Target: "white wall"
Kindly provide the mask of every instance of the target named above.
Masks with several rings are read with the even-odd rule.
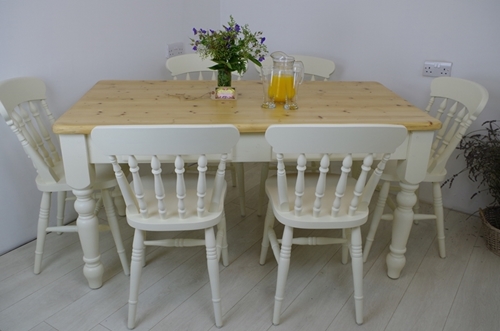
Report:
[[[104,0],[69,1],[61,0],[0,0],[0,80],[21,76],[36,76],[45,80],[48,90],[48,103],[57,118],[86,92],[93,85],[100,79],[169,79],[165,65],[165,49],[167,43],[182,41],[187,43],[192,24],[219,26],[219,0],[202,1],[190,0]],[[41,195],[34,184],[35,173],[16,138],[5,124],[0,123],[0,189],[0,255],[36,237],[36,223]],[[68,203],[69,211],[68,220],[75,219],[72,203]],[[55,209],[51,219],[55,219]]]
[[[398,0],[350,0],[327,0],[277,0],[271,1],[261,0],[247,1],[221,0],[221,24],[227,22],[230,14],[241,24],[248,23],[251,29],[263,31],[270,51],[281,50],[290,54],[303,54],[327,57],[337,64],[332,80],[370,80],[379,81],[417,106],[424,108],[428,100],[429,86],[432,78],[421,75],[424,60],[443,60],[453,62],[452,76],[473,80],[486,87],[490,95],[489,103],[471,129],[478,128],[483,121],[500,118],[500,66],[498,60],[500,53],[500,22],[498,18],[500,3],[496,0],[422,0],[418,1]],[[458,177],[451,189],[443,188],[444,205],[457,210],[473,213],[491,201],[486,195],[469,200],[476,187],[464,176]],[[451,157],[448,173],[455,173],[463,168],[464,162]],[[430,186],[422,185],[421,196],[423,200],[431,196]]]
[[[500,3],[496,0],[422,0],[418,1],[396,0],[329,0],[272,0],[243,1],[239,0],[98,0],[76,1],[54,0],[0,0],[0,80],[26,75],[42,77],[48,85],[48,101],[56,116],[60,115],[82,96],[96,81],[103,79],[169,79],[165,66],[165,44],[183,40],[186,51],[190,52],[189,39],[192,35],[192,28],[218,28],[227,22],[231,13],[240,24],[248,23],[251,29],[264,31],[269,49],[320,56],[334,60],[337,66],[332,80],[372,80],[381,82],[419,107],[425,107],[431,78],[421,76],[423,60],[444,60],[453,62],[452,75],[477,81],[490,91],[490,103],[473,127],[486,120],[499,118],[497,106],[500,100],[500,67],[496,61],[500,54],[499,21]],[[0,207],[2,211],[0,222],[0,254],[35,237],[39,197],[33,182],[33,172],[9,129],[0,123],[0,147],[3,154],[0,160]],[[464,178],[459,178],[451,190],[444,189],[445,206],[472,213],[487,202],[485,198],[469,199],[474,187]],[[456,162],[449,168],[452,173],[462,168],[463,162]],[[256,79],[257,75],[251,68],[244,78]],[[430,196],[424,186],[422,196]]]

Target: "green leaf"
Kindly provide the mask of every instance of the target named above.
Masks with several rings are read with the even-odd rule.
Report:
[[[262,63],[256,59],[252,57],[249,57],[249,60],[255,64],[260,67],[262,67]]]

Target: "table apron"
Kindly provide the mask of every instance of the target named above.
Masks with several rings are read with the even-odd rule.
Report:
[[[64,156],[65,168],[68,184],[75,188],[84,188],[88,186],[93,175],[93,168],[88,164],[105,163],[110,163],[109,158],[100,152],[98,146],[95,145],[89,136],[73,134],[69,135],[60,135],[61,145],[62,151]],[[424,151],[430,150],[430,143],[431,145],[434,131],[412,131],[403,143],[392,156],[392,159],[402,160],[399,169],[400,178],[411,183],[418,183],[424,179],[427,159],[426,157],[422,157]],[[242,133],[240,139],[230,155],[230,159],[234,162],[267,162],[275,160],[275,156],[262,133]]]

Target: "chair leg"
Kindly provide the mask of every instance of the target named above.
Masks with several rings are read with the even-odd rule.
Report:
[[[36,247],[35,252],[34,273],[38,275],[41,271],[41,265],[43,254],[45,238],[46,238],[46,230],[48,226],[51,200],[51,192],[43,192],[41,201],[40,206],[38,223]]]
[[[239,195],[240,208],[240,212],[241,216],[245,216],[246,214],[245,193],[244,172],[244,167],[242,162],[237,162],[233,164],[236,170],[237,183]]]
[[[111,197],[110,192],[106,189],[102,189],[101,193],[106,214],[108,222],[115,244],[121,263],[125,276],[130,274],[128,261],[122,239],[118,222],[115,211],[115,207]]]
[[[116,186],[111,193],[115,207],[116,207],[117,214],[122,217],[126,215],[125,209],[126,210],[125,202],[120,189]]]
[[[265,192],[265,182],[267,179],[269,171],[269,164],[270,163],[266,162],[261,164],[261,174],[259,190],[259,197],[257,215],[261,217],[263,210],[264,202],[267,196]]]
[[[212,299],[214,310],[215,319],[215,323],[217,327],[222,327],[222,309],[221,305],[219,273],[219,267],[217,257],[215,236],[213,227],[209,227],[211,228],[205,229],[205,240],[207,259],[207,264],[210,283],[212,294]]]
[[[360,227],[356,227],[351,230],[350,239],[350,249],[352,264],[353,279],[354,289],[354,295],[356,323],[361,325],[363,322],[363,269],[362,248],[362,244],[361,231]]]
[[[63,226],[64,224],[64,218],[66,201],[67,193],[66,191],[59,191],[57,195],[57,213],[56,218],[57,222],[57,226]],[[57,234],[62,234],[62,232],[58,232]]]
[[[444,215],[442,199],[442,193],[440,183],[433,183],[434,208],[434,212],[436,216],[436,220],[437,238],[439,246],[439,253],[441,258],[445,258],[446,256],[445,240],[444,225]]]
[[[231,180],[232,187],[236,187],[237,186],[237,182],[236,169],[234,166],[231,166],[230,169],[231,174],[231,178],[232,182]]]
[[[264,224],[264,228],[261,247],[260,261],[259,261],[261,265],[264,265],[266,260],[268,250],[270,241],[269,238],[269,231],[273,229],[274,223],[274,215],[271,204],[268,205],[268,206]]]
[[[285,226],[283,234],[280,254],[280,258],[278,266],[277,283],[276,287],[275,302],[273,316],[273,325],[278,325],[280,321],[281,309],[284,296],[285,289],[290,263],[293,235],[293,228],[289,226]]]
[[[102,194],[97,194],[97,196],[94,192],[95,204],[94,214],[97,215],[98,215],[100,211],[103,206]]]
[[[349,247],[349,240],[346,241],[346,242],[342,244],[341,249],[341,263],[345,265],[346,264],[348,263]],[[346,239],[350,238],[350,229],[342,229],[342,238]]]
[[[219,258],[219,253],[222,257],[222,263],[225,267],[229,265],[228,250],[227,236],[226,225],[225,212],[223,212],[221,220],[217,226],[217,233],[216,237],[217,241],[217,254]],[[220,235],[220,240],[219,238]]]
[[[390,181],[384,181],[381,188],[375,209],[374,209],[369,231],[366,238],[364,250],[363,255],[363,261],[366,262],[368,256],[377,230],[383,213],[390,189]]]
[[[141,277],[145,251],[144,241],[144,237],[145,231],[140,230],[136,229],[134,234],[133,247],[131,261],[130,287],[129,298],[128,323],[128,328],[131,329],[135,328],[135,322],[137,309],[139,290],[140,277]]]

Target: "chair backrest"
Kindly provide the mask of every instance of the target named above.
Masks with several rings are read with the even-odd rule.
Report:
[[[239,131],[233,125],[131,125],[129,126],[98,126],[92,130],[91,138],[96,145],[104,154],[109,156],[114,169],[117,180],[128,209],[142,214],[143,218],[147,218],[151,215],[157,215],[161,218],[167,218],[167,214],[165,198],[166,191],[162,181],[162,176],[169,176],[168,172],[162,174],[162,161],[174,159],[175,171],[171,176],[176,176],[175,190],[167,188],[177,196],[178,217],[183,218],[193,210],[200,218],[206,211],[213,211],[220,207],[223,202],[221,198],[224,183],[225,165],[227,157],[239,139]],[[189,206],[185,204],[185,192],[184,171],[185,157],[191,158],[198,155],[198,175],[197,194],[198,198],[195,205]],[[156,206],[147,203],[143,195],[143,185],[138,163],[148,159],[151,165],[151,173],[153,174],[156,197]],[[206,177],[207,165],[207,154],[220,155],[220,160],[212,191],[207,193]],[[122,161],[128,162],[133,180],[131,185],[125,177],[118,163]]]
[[[52,126],[55,120],[46,103],[46,88],[44,82],[38,78],[28,77],[24,77],[6,80],[0,83],[0,112],[2,116],[11,129],[16,135],[28,156],[32,161],[39,175],[46,181],[53,181],[57,182],[59,179],[54,167],[59,164],[61,160],[50,132]]]
[[[167,59],[166,64],[166,68],[170,71],[173,78],[175,80],[184,76],[185,80],[189,80],[193,79],[198,80],[204,80],[204,72],[206,77],[210,76],[210,80],[216,80],[216,71],[208,68],[217,64],[209,59],[202,59],[199,54],[195,53],[191,53],[189,54],[184,54],[172,57]],[[241,80],[241,76],[236,72],[231,73],[236,76],[237,80]]]
[[[305,124],[301,125],[273,125],[268,128],[265,135],[266,139],[276,154],[278,165],[277,180],[281,211],[290,211],[290,206],[294,206],[295,214],[299,217],[303,209],[303,201],[308,200],[303,196],[304,188],[304,178],[308,154],[322,154],[316,188],[314,201],[313,216],[317,217],[321,209],[322,199],[326,190],[335,190],[336,199],[333,203],[331,216],[352,215],[358,210],[366,211],[378,181],[390,156],[403,142],[408,134],[405,126],[395,125],[357,124],[350,125],[346,124],[314,125]],[[298,155],[297,162],[297,177],[295,189],[295,201],[288,201],[286,173],[284,163],[287,153]],[[353,192],[346,192],[347,183],[353,162],[353,158],[363,158],[361,171]],[[335,159],[342,158],[341,174],[337,183],[333,184],[326,181],[331,159]],[[368,181],[367,178],[373,162],[377,158],[382,159]],[[343,198],[351,199],[348,210],[340,210]]]
[[[467,130],[472,123],[482,111],[487,103],[489,96],[488,91],[482,86],[474,82],[463,79],[452,77],[440,77],[434,79],[431,84],[430,100],[426,108],[427,112],[442,122],[442,127],[436,134],[433,143],[428,168],[428,173],[434,173],[438,174],[445,170],[446,163]]]
[[[335,69],[335,63],[332,61],[324,58],[302,55],[292,55],[296,61],[302,61],[304,65],[304,72],[306,76],[309,76],[308,79],[314,82],[317,78],[322,80],[327,81],[333,73]],[[272,58],[268,55],[262,63],[264,65],[272,65],[273,63]],[[258,66],[254,64],[255,68],[260,74],[260,70]]]

